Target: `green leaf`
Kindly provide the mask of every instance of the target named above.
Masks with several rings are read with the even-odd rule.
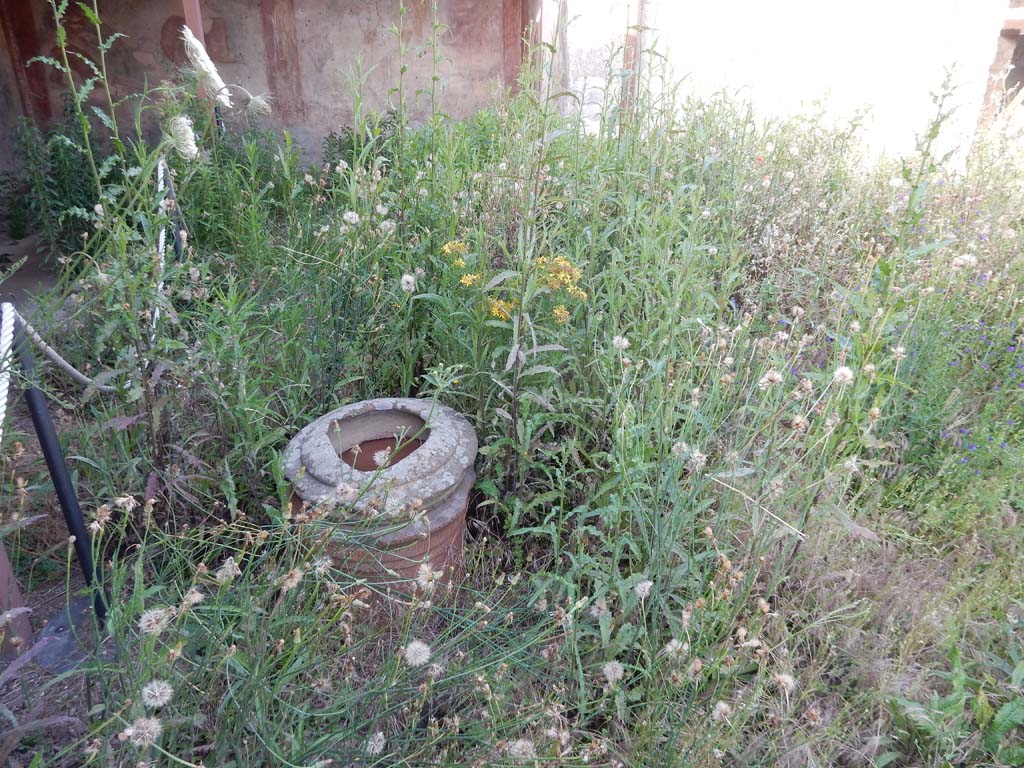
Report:
[[[878,755],[874,760],[873,764],[874,768],[884,768],[902,757],[901,753],[893,751],[889,751]]]
[[[46,64],[61,72],[67,72],[63,64],[52,58],[47,56],[36,56],[28,60],[26,66],[38,62]]]
[[[507,280],[511,278],[519,276],[519,272],[514,270],[503,270],[497,274],[484,286],[484,290],[487,291],[491,290]]]
[[[94,105],[89,106],[93,112],[108,130],[114,131],[115,127],[113,122],[108,114]]]
[[[990,727],[984,738],[984,747],[994,754],[1002,740],[1013,728],[1024,724],[1024,697],[1018,696],[1001,707],[992,719]]]
[[[1024,746],[1012,746],[1000,751],[997,756],[1000,762],[1013,768],[1021,768],[1024,764]]]
[[[99,47],[104,52],[109,50],[114,42],[119,38],[126,37],[123,33],[118,32],[111,35],[102,42]]]
[[[550,373],[557,376],[560,373],[554,367],[547,365],[537,365],[523,370],[521,374],[522,376],[526,376],[543,373]]]
[[[908,250],[905,254],[907,258],[914,259],[921,257],[952,244],[955,240],[949,239],[933,242]]]
[[[77,2],[76,4],[90,23],[96,26],[100,26],[100,20],[93,10],[93,9],[83,2]]]
[[[1020,660],[1016,665],[1011,676],[1011,687],[1016,688],[1020,688],[1024,683],[1024,660]]]
[[[611,639],[612,625],[612,616],[610,611],[604,610],[599,613],[598,618],[602,641],[602,647],[604,648],[608,647]]]

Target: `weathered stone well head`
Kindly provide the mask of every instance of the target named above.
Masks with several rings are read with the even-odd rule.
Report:
[[[462,572],[465,516],[474,479],[473,464],[477,450],[477,436],[468,421],[452,409],[430,400],[407,398],[384,398],[347,405],[329,412],[302,429],[288,445],[284,455],[285,472],[301,500],[328,512],[324,518],[333,526],[331,553],[340,567],[356,576],[387,583],[415,578],[424,562],[448,579]]]

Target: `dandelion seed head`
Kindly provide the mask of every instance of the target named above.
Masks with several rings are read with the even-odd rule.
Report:
[[[635,585],[634,590],[638,598],[645,601],[649,596],[654,583],[650,580],[645,579],[640,581]]]
[[[694,449],[691,453],[687,463],[687,467],[690,472],[695,474],[700,472],[705,468],[707,461],[707,456],[697,449]]]
[[[139,503],[134,496],[128,495],[115,498],[114,503],[118,508],[128,513],[129,513],[139,507]]]
[[[610,686],[613,686],[623,679],[625,672],[623,665],[617,661],[613,660],[603,664],[602,671],[604,676]]]
[[[682,659],[689,650],[689,644],[674,638],[666,644],[663,650],[664,655],[675,661]]]
[[[281,579],[280,584],[282,591],[287,592],[297,587],[301,582],[305,574],[304,568],[296,567],[289,570]]]
[[[402,275],[400,283],[402,290],[407,293],[411,293],[415,291],[416,287],[416,279],[414,275],[406,273]]]
[[[509,743],[506,750],[509,757],[520,759],[533,759],[537,757],[536,748],[534,742],[528,739],[517,739]]]
[[[219,568],[214,572],[214,580],[219,584],[223,585],[228,583],[237,576],[241,575],[241,571],[233,556],[229,556]]]
[[[169,625],[174,616],[174,608],[153,608],[145,610],[140,617],[138,624],[139,630],[144,634],[159,636]]]
[[[383,752],[385,745],[385,737],[383,732],[378,731],[371,735],[367,740],[365,748],[366,753],[371,756],[375,756],[380,754]]]
[[[141,717],[136,719],[123,731],[123,736],[135,746],[149,746],[156,743],[162,733],[162,723],[158,718],[152,717]]]
[[[429,663],[431,656],[431,649],[428,644],[418,639],[414,639],[408,644],[404,650],[403,655],[407,664],[412,667],[420,667]]]
[[[794,692],[798,684],[792,675],[784,673],[773,673],[772,678],[775,684],[780,691],[788,694]]]
[[[344,222],[349,225],[354,226],[358,225],[361,219],[358,213],[354,211],[345,211],[342,217]]]
[[[833,377],[833,381],[840,386],[846,386],[850,384],[854,381],[854,372],[847,366],[838,366],[834,372]]]
[[[968,253],[955,257],[951,263],[951,267],[955,271],[967,268],[974,268],[977,264],[977,257],[973,254]]]
[[[718,701],[713,708],[711,716],[714,721],[720,721],[728,719],[732,713],[732,707],[726,701]]]
[[[141,699],[143,704],[148,708],[153,709],[162,707],[169,703],[173,695],[174,691],[173,687],[169,682],[162,680],[153,680],[146,684],[141,691]]]
[[[425,561],[419,566],[416,578],[416,583],[420,590],[426,594],[432,593],[443,574],[441,571],[435,571],[429,561]]]
[[[624,351],[630,348],[630,342],[626,337],[617,335],[613,337],[612,342],[612,347],[619,351]]]

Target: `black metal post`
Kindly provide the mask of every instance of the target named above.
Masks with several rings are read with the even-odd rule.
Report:
[[[25,398],[69,532],[74,536],[74,548],[86,582],[94,591],[94,607],[96,616],[101,624],[105,622],[108,600],[93,559],[91,541],[70,475],[43,392],[36,386],[35,367],[30,344],[20,323],[16,319],[15,324],[14,347],[18,354],[23,371],[28,382]]]

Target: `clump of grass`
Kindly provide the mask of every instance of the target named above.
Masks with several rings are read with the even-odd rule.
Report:
[[[993,173],[988,146],[956,175],[931,150],[946,115],[943,98],[914,158],[865,170],[853,127],[836,129],[814,115],[766,125],[725,95],[704,101],[645,86],[628,116],[610,88],[595,131],[585,131],[581,113],[564,117],[528,71],[521,94],[458,124],[438,113],[422,127],[361,112],[322,166],[306,166],[287,136],[233,129],[219,137],[209,105],[187,83],[163,89],[163,120],[190,115],[199,152],[170,153],[188,236],[184,256],[167,264],[159,294],[152,251],[156,227],[172,221],[156,194],[152,170],[171,142],[120,152],[118,184],[97,173],[98,199],[80,253],[72,319],[61,331],[61,348],[120,387],[119,399],[86,398],[68,431],[83,492],[93,503],[95,543],[115,600],[108,629],[123,652],[86,670],[97,694],[87,735],[54,748],[56,762],[325,765],[326,761],[419,764],[899,764],[1013,760],[1020,698],[1019,647],[1010,639],[1022,602],[1006,552],[1019,545],[1020,360],[1019,184]],[[469,415],[481,439],[466,585],[450,591],[359,583],[330,560],[334,530],[293,517],[279,455],[290,435],[334,404],[383,394],[434,397]]]

